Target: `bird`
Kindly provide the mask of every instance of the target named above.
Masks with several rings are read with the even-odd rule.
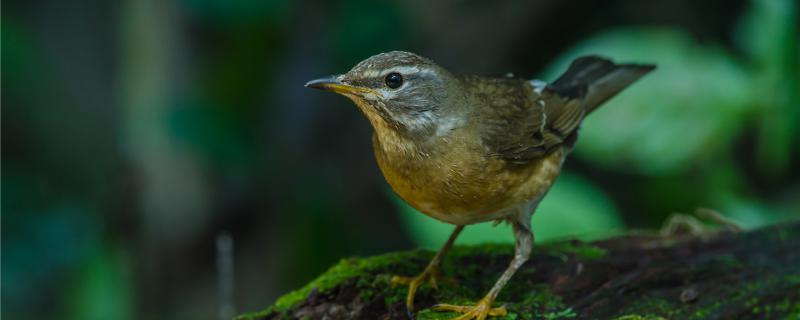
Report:
[[[493,307],[496,297],[514,274],[529,258],[534,240],[531,224],[531,216],[560,173],[565,159],[574,147],[582,120],[602,104],[655,68],[654,64],[617,64],[605,57],[590,55],[576,58],[562,75],[551,83],[508,76],[500,77],[454,74],[425,57],[406,51],[391,51],[372,56],[358,63],[349,72],[306,82],[306,87],[333,92],[349,98],[361,111],[373,128],[372,143],[375,159],[387,183],[401,199],[420,212],[438,220],[455,226],[450,236],[421,274],[413,277],[394,276],[392,282],[410,286],[405,303],[409,317],[413,318],[414,298],[418,287],[426,283],[434,287],[441,276],[439,269],[445,255],[465,226],[489,221],[508,222],[512,227],[515,240],[514,255],[509,265],[486,295],[473,305],[437,304],[434,309],[459,313],[457,320],[480,319],[508,314],[504,307]]]

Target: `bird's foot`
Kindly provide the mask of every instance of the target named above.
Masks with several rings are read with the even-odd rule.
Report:
[[[429,266],[421,273],[414,277],[394,276],[391,280],[392,284],[407,285],[409,286],[406,302],[407,311],[410,315],[413,311],[414,298],[418,288],[425,282],[435,289],[438,289],[438,282],[443,278],[439,270],[438,266]]]
[[[714,210],[703,208],[696,208],[694,214],[673,213],[667,219],[660,231],[661,235],[666,236],[678,236],[682,235],[701,236],[699,237],[712,235],[722,230],[733,232],[741,232],[743,229],[740,224],[728,218]],[[710,226],[702,221],[705,220],[717,225],[716,227]]]
[[[493,300],[488,297],[484,297],[473,306],[462,306],[446,304],[441,304],[435,305],[433,309],[439,311],[451,311],[463,314],[451,320],[483,320],[490,316],[498,317],[499,316],[505,316],[507,312],[506,308],[501,306],[496,308],[491,307]]]

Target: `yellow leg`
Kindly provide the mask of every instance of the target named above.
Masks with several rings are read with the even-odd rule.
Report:
[[[516,240],[515,255],[509,266],[497,281],[488,294],[473,306],[462,306],[446,304],[440,304],[434,307],[435,310],[452,311],[464,314],[452,320],[483,320],[490,316],[503,316],[507,313],[505,307],[492,308],[491,306],[498,294],[517,270],[521,267],[528,258],[532,249],[533,237],[529,225],[516,222],[513,225]]]
[[[508,313],[504,306],[493,308],[491,307],[492,301],[489,296],[482,298],[475,306],[462,306],[446,304],[439,304],[434,307],[434,310],[458,312],[463,314],[451,320],[473,320],[471,319],[483,320],[487,318],[487,316],[504,316]]]
[[[450,248],[464,227],[465,226],[456,226],[456,227],[444,245],[437,253],[422,273],[414,277],[408,277],[394,276],[391,281],[395,284],[409,285],[408,293],[406,301],[407,312],[411,318],[412,317],[413,311],[414,298],[417,290],[420,285],[425,282],[429,283],[432,287],[437,288],[437,282],[440,277],[439,267],[444,256]]]

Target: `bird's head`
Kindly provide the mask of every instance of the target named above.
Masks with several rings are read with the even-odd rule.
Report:
[[[444,69],[427,59],[412,53],[400,51],[393,51],[373,56],[359,63],[348,72],[344,74],[313,80],[307,83],[306,87],[330,91],[346,96],[356,104],[370,121],[377,131],[386,128],[405,133],[422,134],[436,129],[439,112],[449,93],[446,84],[451,82],[452,75]]]

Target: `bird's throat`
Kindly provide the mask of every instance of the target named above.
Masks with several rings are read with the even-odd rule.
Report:
[[[417,141],[413,136],[406,132],[399,130],[390,124],[384,121],[380,121],[376,124],[373,124],[374,132],[373,148],[380,148],[380,151],[392,157],[411,158],[415,158],[419,157],[421,153],[424,153],[423,148],[420,141]]]
[[[381,149],[384,153],[399,156],[414,156],[418,154],[423,147],[425,138],[418,132],[413,132],[404,124],[392,118],[388,111],[380,106],[375,106],[359,99],[352,99],[368,120],[372,126],[375,134],[373,147]]]

